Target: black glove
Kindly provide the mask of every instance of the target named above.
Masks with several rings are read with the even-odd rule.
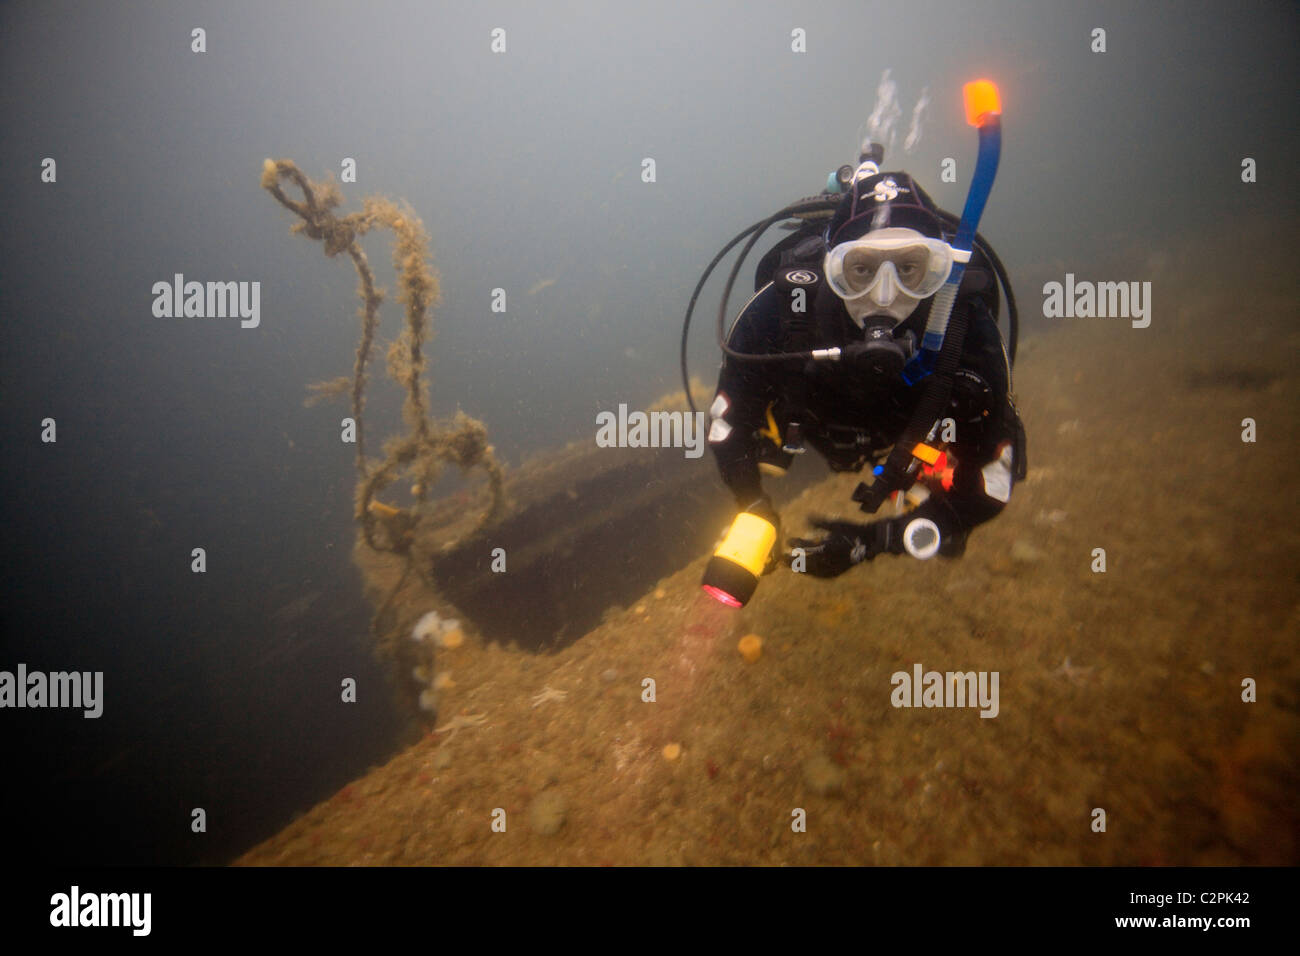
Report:
[[[790,548],[802,550],[804,558],[804,570],[814,576],[826,578],[839,576],[854,565],[873,558],[889,546],[888,521],[867,524],[818,518],[810,522],[813,526],[829,533],[820,539],[791,538],[789,542]],[[797,556],[793,552],[785,555],[785,560],[793,566]]]
[[[791,548],[802,549],[805,557],[805,571],[817,577],[835,577],[857,564],[871,559],[880,553],[903,554],[906,550],[904,539],[908,525],[919,519],[928,519],[939,531],[939,554],[946,557],[957,557],[963,552],[966,537],[950,508],[933,498],[909,514],[866,524],[821,518],[812,520],[812,525],[829,533],[821,539],[790,539]],[[784,560],[793,566],[795,555],[787,553]]]

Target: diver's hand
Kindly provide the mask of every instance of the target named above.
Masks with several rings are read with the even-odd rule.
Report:
[[[867,524],[818,518],[811,521],[811,525],[829,533],[819,539],[793,538],[788,542],[793,551],[785,555],[786,562],[794,567],[798,557],[795,551],[801,551],[804,557],[803,570],[814,576],[826,578],[836,577],[855,565],[871,559],[886,548],[888,541],[886,521]]]
[[[821,518],[814,518],[810,524],[829,533],[821,539],[790,539],[790,547],[802,550],[805,557],[805,571],[819,577],[835,577],[853,566],[883,553],[898,555],[911,552],[916,558],[926,558],[936,553],[944,557],[958,557],[964,552],[966,534],[951,508],[935,495],[909,514],[865,524]],[[797,554],[787,553],[784,560],[793,567]],[[918,548],[927,548],[928,553],[918,553]]]

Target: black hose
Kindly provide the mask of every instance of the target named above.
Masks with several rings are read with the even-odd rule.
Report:
[[[1009,362],[1014,367],[1018,342],[1018,311],[1013,290],[1003,264],[993,248],[981,233],[976,232],[974,243],[990,262],[1007,301],[1008,311],[1008,338],[1007,347]],[[943,219],[955,227],[959,225],[960,217],[941,209],[937,211]]]
[[[981,250],[989,259],[993,267],[1004,292],[1007,301],[1009,329],[1008,334],[1008,351],[1010,364],[1014,367],[1018,342],[1018,311],[1013,290],[1008,279],[1005,268],[993,248],[981,237],[977,236]]]
[[[718,264],[732,248],[753,234],[734,267],[724,292],[720,309],[719,331],[720,339],[722,335],[721,328],[725,321],[725,310],[740,267],[761,234],[775,222],[801,214],[832,209],[838,204],[840,196],[828,197],[809,197],[795,201],[771,216],[752,225],[738,234],[717,253],[698,281],[690,300],[683,324],[680,360],[684,388],[689,408],[693,414],[697,412],[693,400],[688,369],[688,341],[690,325],[694,309],[704,286]],[[730,353],[738,357],[749,358],[742,353]],[[785,359],[790,356],[773,356],[772,358]],[[723,350],[730,352],[723,341]]]
[[[760,354],[744,353],[731,349],[726,340],[725,326],[727,315],[727,306],[730,295],[745,259],[764,231],[774,223],[788,217],[787,207],[762,222],[759,227],[751,236],[734,263],[726,284],[718,309],[717,330],[718,343],[725,355],[740,360],[755,362],[776,362],[805,361],[813,356],[811,352]]]
[[[752,232],[764,224],[760,221],[738,234],[720,250],[710,263],[697,283],[690,300],[683,324],[680,359],[684,388],[688,404],[692,414],[696,414],[697,410],[694,405],[688,370],[688,340],[690,323],[695,306],[704,286],[719,262],[732,248]]]

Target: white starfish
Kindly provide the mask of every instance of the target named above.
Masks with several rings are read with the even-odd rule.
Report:
[[[1077,684],[1084,678],[1091,674],[1094,669],[1092,666],[1076,666],[1072,665],[1070,657],[1067,656],[1061,665],[1050,673],[1054,675],[1063,676],[1073,684]]]
[[[448,733],[448,740],[460,729],[470,728],[482,726],[487,718],[486,712],[481,714],[456,715],[446,724],[441,727],[435,728],[435,733]]]
[[[563,702],[567,697],[566,691],[552,689],[548,686],[544,686],[543,691],[532,697],[532,707],[535,708],[542,704],[550,701]]]

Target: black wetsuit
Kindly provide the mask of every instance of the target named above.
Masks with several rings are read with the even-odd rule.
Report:
[[[790,422],[798,422],[805,442],[822,454],[835,471],[855,471],[881,461],[906,427],[927,380],[908,387],[898,376],[887,379],[848,362],[748,362],[727,356],[722,364],[710,438],[723,478],[742,510],[762,496],[759,462],[780,452],[768,435],[768,411],[784,435]],[[956,421],[955,440],[947,449],[955,464],[952,487],[921,507],[944,513],[945,534],[953,539],[943,553],[959,553],[968,530],[1000,513],[1009,497],[1014,473],[1023,469],[1024,431],[1010,395],[1010,368],[993,312],[997,300],[993,292],[970,293],[965,282],[960,300],[969,305],[970,320],[947,414]],[[771,282],[757,293],[733,325],[727,344],[734,350],[748,354],[792,351],[782,317],[789,315],[788,293]],[[805,341],[813,348],[844,347],[865,337],[833,292],[818,275]],[[928,314],[928,300],[894,331],[897,338],[910,331],[920,340]],[[974,275],[972,285],[992,279]]]

